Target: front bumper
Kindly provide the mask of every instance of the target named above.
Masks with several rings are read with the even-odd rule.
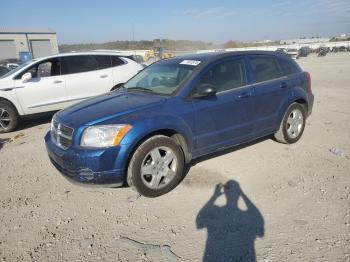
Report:
[[[64,150],[58,147],[51,139],[50,132],[48,132],[45,137],[45,141],[48,155],[52,163],[61,174],[71,182],[77,182],[81,184],[96,185],[110,187],[122,186],[124,182],[124,168],[119,168],[116,166],[118,156],[120,158],[120,147],[109,148],[105,149],[85,149],[72,147],[67,150]]]

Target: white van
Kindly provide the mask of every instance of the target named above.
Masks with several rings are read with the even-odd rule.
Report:
[[[113,90],[128,80],[138,72],[143,69],[143,66],[130,59],[119,56],[112,52],[86,52],[82,53],[76,53],[60,54],[33,60],[16,68],[0,78],[0,133],[10,132],[15,129],[21,116],[59,110],[85,99]]]

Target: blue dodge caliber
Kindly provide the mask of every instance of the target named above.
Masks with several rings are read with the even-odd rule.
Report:
[[[51,127],[45,138],[48,155],[54,166],[68,179],[83,183],[116,186],[126,183],[144,196],[155,197],[166,193],[173,189],[181,180],[185,163],[189,163],[192,159],[265,136],[274,134],[276,141],[289,144],[297,142],[303,133],[307,116],[311,114],[314,97],[311,91],[311,82],[309,73],[305,72],[292,60],[283,54],[272,52],[253,51],[255,52],[236,52],[199,54],[162,60],[146,68],[117,90],[77,104],[55,114],[52,120]]]

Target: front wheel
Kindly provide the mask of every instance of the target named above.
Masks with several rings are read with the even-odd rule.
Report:
[[[149,197],[156,197],[165,194],[175,188],[180,181],[181,180],[184,168],[184,155],[179,145],[172,139],[168,137],[160,135],[157,135],[150,138],[141,144],[134,153],[130,161],[128,169],[127,180],[130,187],[144,196]]]
[[[289,106],[283,118],[278,131],[274,135],[276,140],[281,143],[290,144],[297,142],[301,137],[303,133],[305,127],[306,111],[304,106],[298,103],[294,103]]]
[[[10,132],[16,129],[18,122],[19,117],[17,111],[12,104],[6,101],[0,101],[0,133],[5,133]]]

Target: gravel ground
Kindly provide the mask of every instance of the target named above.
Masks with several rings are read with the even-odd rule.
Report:
[[[176,189],[164,196],[154,199],[141,198],[129,188],[110,189],[82,187],[68,183],[51,165],[46,154],[43,138],[49,127],[49,117],[25,123],[19,131],[0,135],[0,258],[4,261],[200,261],[253,261],[255,254],[258,261],[350,261],[350,77],[350,54],[331,54],[321,58],[313,56],[298,60],[302,67],[311,73],[314,93],[316,98],[313,113],[309,119],[302,139],[292,146],[280,144],[268,138],[200,160],[193,164],[185,179]]]

